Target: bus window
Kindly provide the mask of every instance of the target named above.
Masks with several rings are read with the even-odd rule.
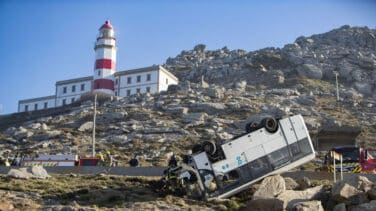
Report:
[[[264,175],[272,171],[272,170],[269,164],[268,160],[266,156],[265,156],[251,162],[250,165],[250,166],[252,170],[251,175],[252,173],[253,178],[256,178]]]
[[[269,161],[273,168],[273,169],[277,169],[285,163],[290,161],[290,155],[287,147],[277,150],[269,154],[268,157]]]
[[[306,137],[305,139],[301,140],[290,145],[289,146],[289,147],[291,151],[292,157],[293,155],[293,160],[295,160],[299,159],[304,156],[309,154],[312,153],[312,149],[310,145],[309,141]]]

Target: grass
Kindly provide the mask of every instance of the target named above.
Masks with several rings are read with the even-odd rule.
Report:
[[[51,178],[44,180],[31,179],[27,180],[14,179],[3,175],[0,178],[0,190],[13,191],[28,193],[38,193],[41,199],[34,203],[41,205],[46,201],[51,200],[63,205],[69,205],[74,201],[81,206],[88,206],[101,209],[116,208],[126,207],[134,203],[154,203],[157,201],[163,201],[166,203],[186,209],[193,207],[194,210],[211,207],[216,210],[236,210],[240,208],[239,202],[232,200],[226,200],[218,202],[210,202],[169,195],[165,192],[161,193],[162,184],[159,177],[129,177],[108,175],[102,176],[97,175],[87,176],[53,175]]]

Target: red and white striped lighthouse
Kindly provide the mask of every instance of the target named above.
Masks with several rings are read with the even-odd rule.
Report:
[[[114,36],[114,30],[108,19],[100,28],[99,31],[100,32],[98,37],[94,48],[96,57],[94,72],[93,83],[93,92],[99,93],[104,93],[114,95],[114,74],[116,70],[115,68],[116,61],[116,57],[117,49],[115,43],[116,40]]]

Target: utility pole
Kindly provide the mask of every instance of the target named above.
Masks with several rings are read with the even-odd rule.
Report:
[[[97,94],[95,94],[94,99],[94,107],[93,122],[92,137],[92,157],[95,157],[95,134],[96,118],[96,108]]]
[[[339,92],[338,77],[338,72],[334,71],[334,72],[336,79],[336,91],[337,101],[339,101]]]

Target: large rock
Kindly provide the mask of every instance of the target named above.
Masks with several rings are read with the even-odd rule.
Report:
[[[294,206],[293,205],[299,202],[309,201],[314,200],[319,198],[322,193],[323,189],[323,188],[322,184],[321,186],[317,186],[312,188],[307,189],[303,191],[299,191],[287,190],[276,197],[280,200],[283,201],[283,207],[289,209],[290,209]]]
[[[284,180],[285,180],[285,184],[286,190],[297,190],[295,189],[299,188],[299,184],[293,179],[289,177],[285,177]]]
[[[31,166],[33,167],[26,168],[12,169],[8,172],[8,176],[19,179],[25,179],[34,178],[41,179],[45,179],[50,177],[45,169],[41,166]]]
[[[82,132],[88,131],[91,131],[93,127],[93,122],[91,121],[89,121],[84,123],[77,129]]]
[[[298,74],[300,77],[316,79],[322,79],[323,75],[322,70],[316,66],[312,64],[303,64],[296,69]]]
[[[16,178],[19,179],[28,179],[32,177],[33,176],[32,174],[28,172],[26,168],[20,168],[18,169],[10,169],[10,171],[6,174],[10,177]]]
[[[299,185],[299,188],[300,190],[304,190],[311,187],[312,185],[310,179],[306,177],[302,177],[304,178],[300,178],[296,181]]]
[[[372,201],[368,203],[364,203],[356,206],[350,206],[348,209],[348,211],[375,211],[376,209],[376,200],[372,200]]]
[[[344,203],[348,205],[353,204],[360,204],[366,202],[368,202],[367,194],[350,185],[344,181],[338,181],[333,187],[331,191],[331,193],[333,200],[338,201],[336,202]]]
[[[270,211],[279,210],[283,210],[283,201],[280,200],[275,198],[270,198],[266,199],[258,199],[247,202],[246,206],[244,209],[244,211],[252,210],[257,211]]]
[[[33,166],[28,168],[28,171],[31,172],[33,178],[41,179],[45,179],[50,177],[50,175],[48,175],[47,171],[41,166]]]
[[[376,186],[373,186],[373,188],[367,191],[368,196],[370,200],[376,200]]]
[[[260,186],[253,196],[253,199],[264,199],[273,198],[275,197],[286,190],[285,181],[283,177],[279,175],[273,175],[275,176],[270,176],[265,178],[262,182]]]
[[[333,209],[333,211],[346,211],[346,204],[344,203],[338,203],[340,204],[335,205]]]
[[[311,201],[299,202],[293,205],[293,210],[296,211],[324,211],[324,210],[322,206],[321,201],[315,200]]]
[[[372,189],[374,183],[372,182],[366,177],[358,175],[359,176],[348,178],[350,179],[346,179],[345,182],[352,186],[361,191],[366,192]]]

